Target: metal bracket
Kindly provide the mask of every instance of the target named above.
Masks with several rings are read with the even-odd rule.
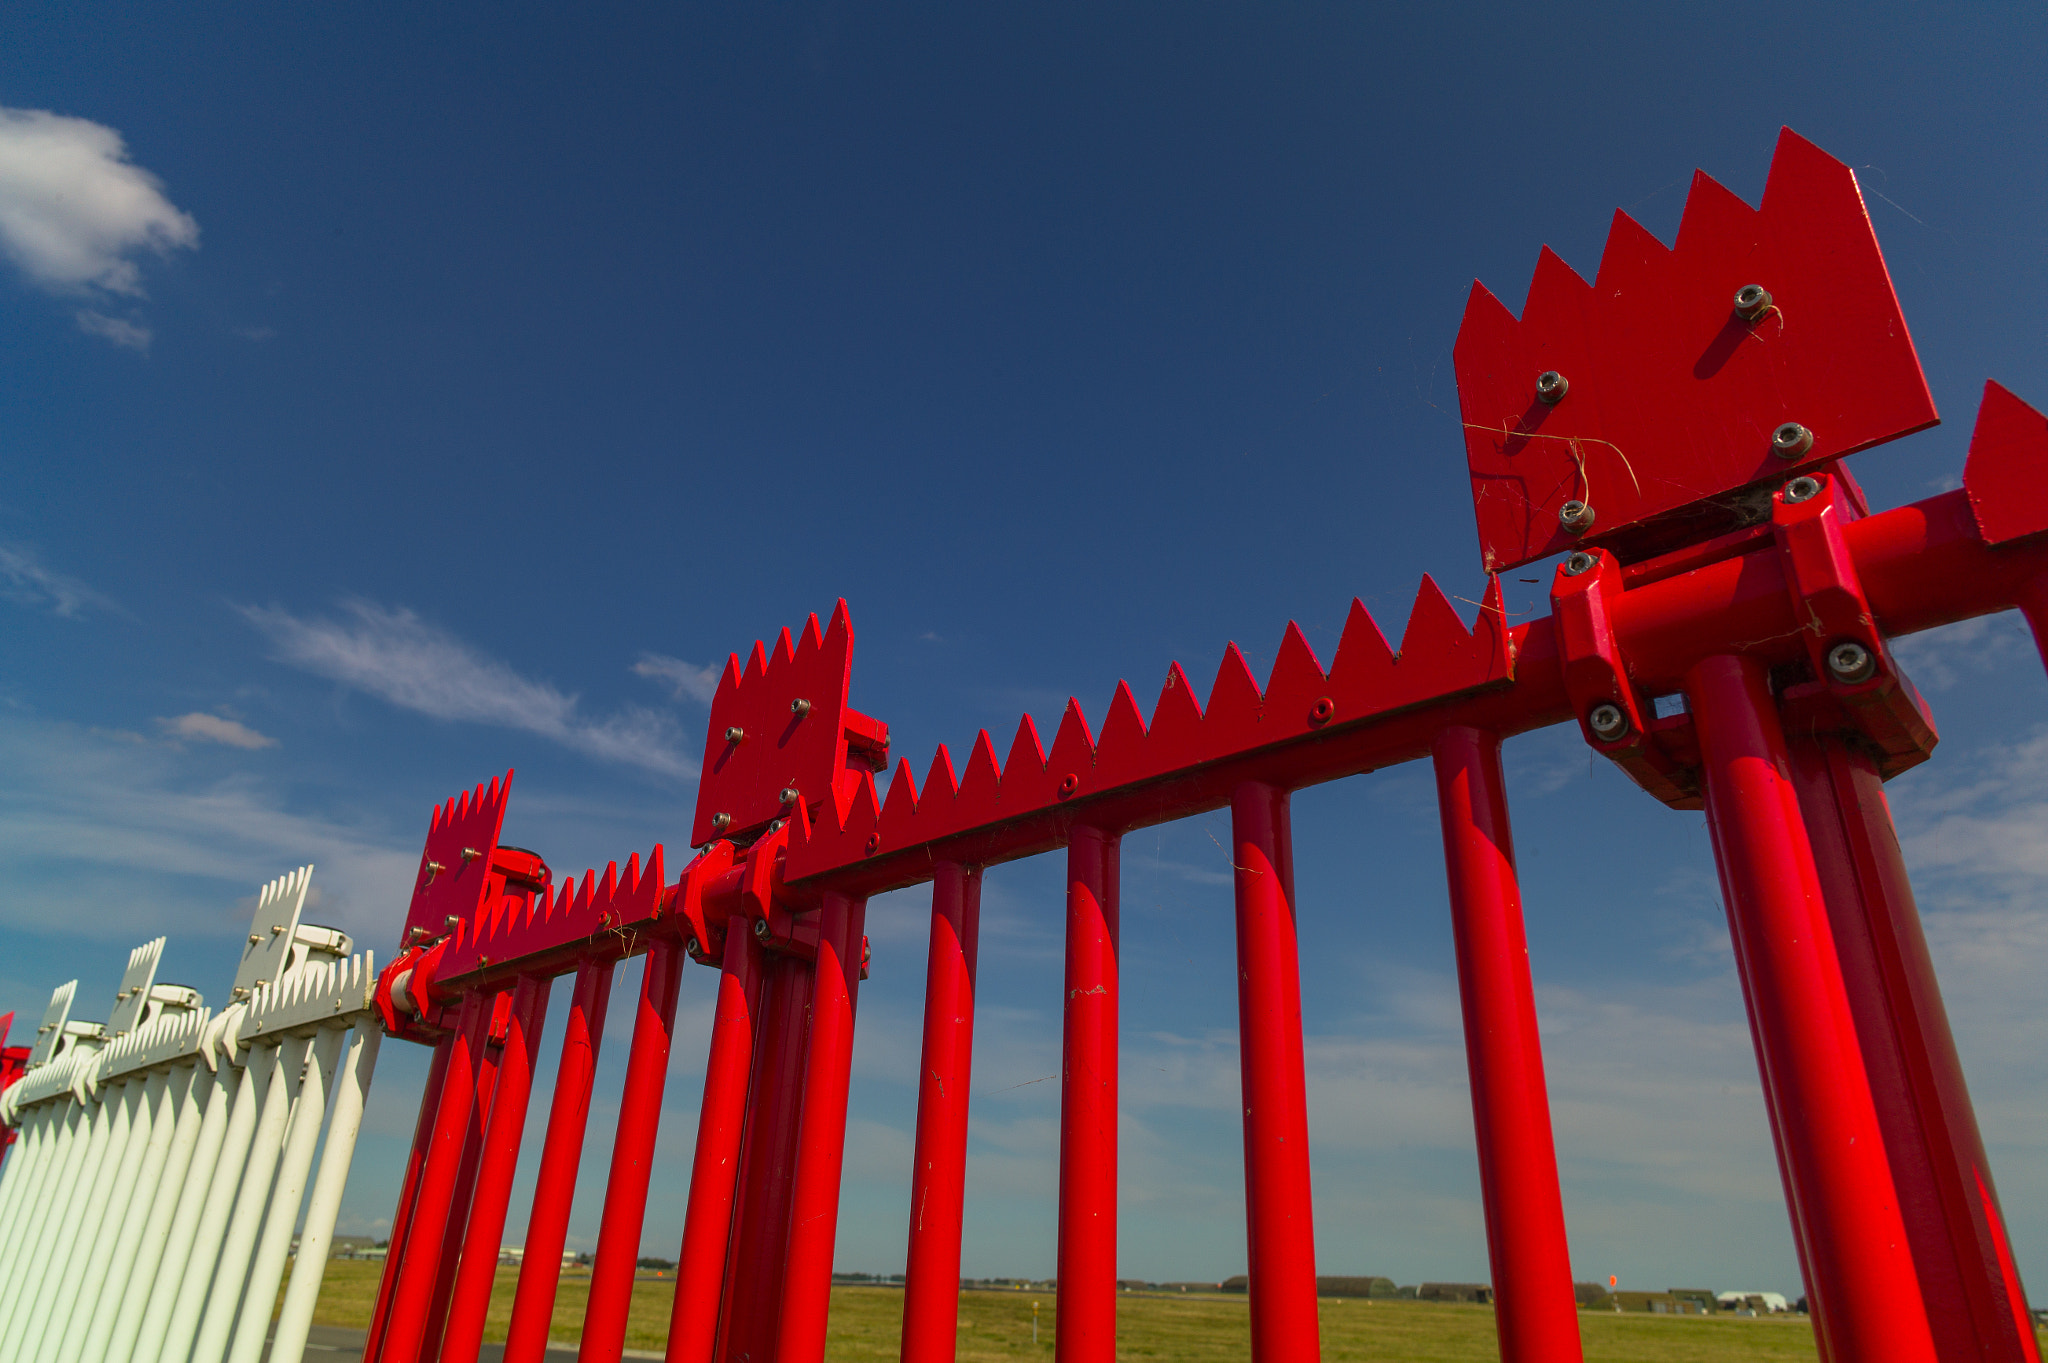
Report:
[[[1616,763],[1638,786],[1673,808],[1696,809],[1702,807],[1697,775],[1683,754],[1690,729],[1689,715],[1657,718],[1630,681],[1613,632],[1607,596],[1624,591],[1622,565],[1604,548],[1572,553],[1556,570],[1551,593],[1564,679],[1583,737],[1592,748]]]

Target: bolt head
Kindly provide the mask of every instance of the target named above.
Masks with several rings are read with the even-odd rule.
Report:
[[[1792,504],[1802,503],[1818,495],[1822,489],[1822,483],[1816,478],[1809,476],[1802,476],[1789,481],[1783,489],[1783,498],[1785,502]]]
[[[753,929],[754,934],[758,937],[766,937],[770,931],[768,922],[764,919],[755,919]]]
[[[1604,741],[1612,741],[1626,735],[1630,726],[1625,712],[1617,705],[1607,702],[1595,706],[1588,714],[1588,724],[1598,738]]]
[[[744,729],[738,726],[730,726],[724,732],[724,740],[730,744],[737,744],[743,741],[746,735]]]
[[[1538,398],[1547,404],[1556,404],[1566,395],[1569,386],[1568,381],[1558,370],[1545,370],[1536,379],[1536,390]]]
[[[1789,459],[1796,458],[1808,452],[1813,447],[1814,435],[1810,429],[1797,422],[1786,422],[1775,429],[1772,436],[1772,450],[1778,457]]]
[[[1583,551],[1574,551],[1564,562],[1563,568],[1566,576],[1579,576],[1591,570],[1599,563],[1593,554]]]
[[[786,807],[795,804],[800,797],[799,791],[794,786],[783,788],[779,793],[779,799],[781,804]]]
[[[1869,649],[1854,641],[1844,641],[1831,648],[1826,656],[1826,664],[1829,672],[1835,679],[1847,683],[1855,683],[1867,680],[1876,672],[1876,659]]]
[[[1757,321],[1772,305],[1772,296],[1762,285],[1748,284],[1739,289],[1734,296],[1734,309],[1746,321]]]
[[[732,814],[724,812],[719,812],[714,814],[711,820],[711,826],[715,831],[722,832],[729,828],[733,821]]]
[[[791,701],[791,713],[798,717],[806,716],[813,707],[808,699],[798,698]]]
[[[1593,526],[1596,512],[1586,502],[1575,499],[1565,502],[1559,509],[1559,519],[1562,526],[1573,534],[1583,534]]]

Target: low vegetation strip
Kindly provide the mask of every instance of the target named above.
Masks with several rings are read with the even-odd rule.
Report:
[[[1771,1363],[1818,1358],[1810,1325],[1804,1317],[1708,1317],[1584,1311],[1580,1317],[1587,1363]],[[1499,1358],[1491,1306],[1399,1300],[1330,1298],[1321,1309],[1323,1359],[1333,1363],[1482,1363]],[[1182,1363],[1238,1363],[1248,1357],[1247,1301],[1243,1296],[1221,1294],[1129,1295],[1120,1298],[1118,1357],[1133,1360],[1170,1359]],[[1052,1357],[1055,1298],[1045,1291],[969,1291],[962,1293],[958,1359],[963,1363]],[[897,1358],[903,1293],[894,1287],[835,1287],[827,1360],[840,1363]],[[315,1318],[318,1324],[365,1330],[373,1308],[382,1265],[335,1260],[328,1269]],[[674,1278],[644,1276],[636,1283],[626,1344],[629,1349],[658,1350],[664,1345]],[[575,1340],[588,1295],[588,1270],[565,1272],[553,1322],[557,1340]],[[504,1340],[517,1269],[500,1269],[485,1338]],[[1032,1335],[1034,1301],[1037,1305],[1037,1344]]]

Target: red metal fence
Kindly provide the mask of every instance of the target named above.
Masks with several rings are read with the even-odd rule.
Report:
[[[402,944],[378,995],[390,1030],[436,1048],[367,1357],[387,1363],[476,1358],[553,980],[575,977],[505,1357],[535,1363],[544,1348],[614,966],[645,954],[580,1357],[616,1359],[623,1344],[684,957],[721,972],[666,1357],[815,1363],[823,1355],[866,903],[874,893],[930,882],[933,903],[902,1341],[905,1360],[951,1359],[955,1339],[981,868],[1065,847],[1068,871],[1060,1140],[1057,1354],[1072,1363],[1115,1356],[1119,839],[1129,830],[1228,806],[1233,820],[1252,1349],[1260,1360],[1316,1358],[1318,1314],[1288,804],[1298,788],[1427,757],[1437,776],[1501,1355],[1514,1360],[1578,1359],[1578,1327],[1499,752],[1503,737],[1566,721],[1659,801],[1707,812],[1793,1226],[1825,1359],[2039,1361],[2024,1299],[1882,791],[1882,780],[1927,758],[1936,731],[1887,639],[2015,606],[2048,626],[2048,420],[1988,384],[1961,489],[1873,515],[1840,459],[1937,418],[1852,173],[1787,131],[1759,210],[1700,175],[1672,250],[1621,214],[1592,284],[1545,251],[1520,320],[1476,286],[1454,354],[1487,573],[1558,555],[1549,617],[1510,626],[1494,578],[1471,628],[1425,578],[1397,652],[1357,603],[1327,669],[1291,624],[1263,689],[1231,646],[1203,703],[1176,664],[1148,720],[1121,684],[1097,733],[1071,702],[1047,753],[1027,716],[1003,762],[984,731],[960,769],[942,747],[920,787],[904,761],[880,799],[888,728],[847,706],[853,633],[845,609],[728,665],[714,702],[689,864],[667,884],[661,851],[558,886],[538,856],[498,843],[511,774],[436,810]]]

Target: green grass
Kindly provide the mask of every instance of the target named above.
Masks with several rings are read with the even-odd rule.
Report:
[[[1817,1359],[1813,1333],[1805,1318],[1685,1317],[1582,1311],[1580,1321],[1587,1363],[1762,1363]],[[1404,1301],[1324,1300],[1321,1311],[1322,1356],[1329,1363],[1458,1363],[1499,1358],[1491,1307]],[[1248,1357],[1247,1305],[1243,1297],[1208,1295],[1180,1298],[1127,1295],[1119,1298],[1119,1358],[1134,1360],[1169,1359],[1191,1363],[1238,1363]],[[1056,1302],[1048,1293],[973,1291],[962,1293],[958,1356],[962,1363],[1051,1357]],[[835,1363],[897,1358],[903,1295],[899,1288],[835,1287],[827,1357]],[[315,1316],[320,1324],[366,1329],[374,1304],[382,1265],[339,1261],[330,1263]],[[674,1279],[636,1281],[626,1347],[659,1350],[665,1339]],[[554,1317],[554,1338],[576,1339],[588,1293],[588,1270],[564,1274]],[[485,1335],[490,1342],[504,1340],[516,1270],[501,1268]],[[1040,1303],[1038,1345],[1032,1345],[1032,1301]]]

